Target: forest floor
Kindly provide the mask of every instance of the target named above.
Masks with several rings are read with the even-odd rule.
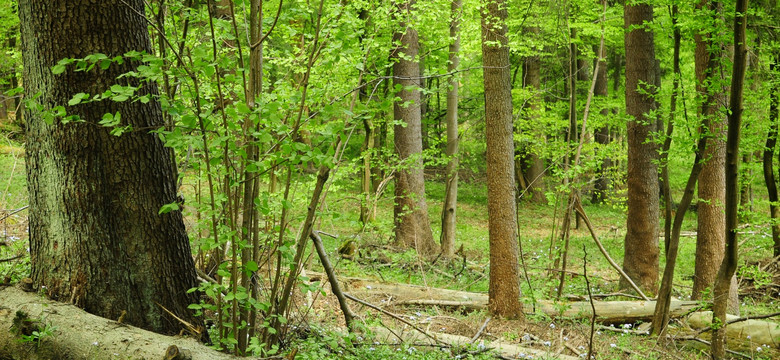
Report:
[[[523,354],[525,358],[554,358],[559,355],[585,358],[591,338],[591,325],[587,319],[558,318],[542,313],[528,313],[524,322],[491,318],[486,311],[440,306],[415,306],[395,304],[387,294],[362,291],[363,300],[398,316],[394,318],[362,304],[349,303],[362,327],[367,329],[388,328],[394,331],[408,327],[399,317],[427,332],[460,335],[475,341],[461,346],[432,346],[416,342],[397,345],[394,341],[344,336],[344,320],[335,298],[329,292],[301,294],[297,297],[297,316],[293,317],[288,349],[298,348],[298,358],[318,359],[328,357],[363,359],[402,359],[493,358],[497,355],[489,351],[491,342],[498,341],[540,350],[550,355]],[[456,246],[463,248],[454,259],[423,260],[412,251],[397,249],[392,244],[392,205],[388,189],[377,205],[376,221],[365,228],[358,220],[357,185],[350,173],[336,178],[323,206],[317,229],[338,235],[338,239],[322,237],[339,276],[487,294],[488,285],[488,239],[485,183],[478,178],[460,184]],[[771,232],[765,213],[768,208],[766,200],[756,196],[752,211],[746,211],[741,223],[739,272],[741,316],[778,312],[780,301],[780,271],[771,264]],[[0,150],[0,260],[15,258],[0,262],[0,282],[13,282],[29,273],[29,257],[27,253],[27,214],[24,210],[11,214],[14,209],[22,209],[27,203],[22,144],[3,139]],[[522,282],[523,302],[529,304],[534,299],[554,300],[561,280],[555,259],[560,245],[551,245],[551,239],[557,239],[561,215],[554,205],[537,205],[521,202],[519,210],[519,230],[525,270]],[[707,346],[693,341],[673,340],[659,344],[656,338],[637,333],[640,323],[595,327],[592,345],[597,359],[709,359]],[[565,299],[587,299],[588,290],[585,280],[586,274],[593,294],[618,294],[618,275],[599,252],[584,225],[572,231],[560,305],[563,310],[567,305]],[[625,234],[625,208],[616,190],[617,197],[607,204],[584,205],[600,239],[616,262],[622,263],[623,241]],[[696,224],[695,213],[689,213],[684,224],[673,296],[684,301],[689,298],[692,282]],[[431,177],[426,183],[429,212],[435,239],[440,235],[439,221],[444,189],[443,182]],[[735,358],[780,359],[780,344],[751,344],[738,350]],[[340,258],[336,249],[350,239],[360,246],[353,259]],[[316,256],[306,261],[308,272],[322,272]],[[685,333],[685,326],[674,320],[672,333]],[[308,201],[307,194],[299,189],[298,202]],[[623,296],[609,296],[604,300],[634,300]],[[566,197],[561,194],[551,199],[552,204]]]

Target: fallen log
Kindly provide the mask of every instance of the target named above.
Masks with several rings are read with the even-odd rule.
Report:
[[[165,336],[90,314],[72,305],[45,299],[34,293],[28,293],[14,287],[0,288],[0,350],[0,359],[38,360],[49,359],[166,359],[218,360],[239,358],[211,349],[191,338],[175,336]],[[16,323],[33,324],[38,327],[48,329],[47,335],[28,341],[20,341],[20,335],[11,330],[16,319]]]
[[[463,347],[471,345],[471,339],[467,337],[443,333],[430,333],[437,339],[434,340],[419,332],[413,329],[408,329],[403,331],[397,330],[390,331],[384,328],[371,328],[375,335],[375,340],[381,343],[393,343],[399,340],[404,343],[411,344],[422,344],[436,346],[444,343],[454,347]],[[496,341],[490,342],[483,342],[484,347],[495,350],[505,358],[518,358],[522,359],[527,358],[555,359],[568,360],[577,360],[581,358],[566,355],[555,352],[523,347],[513,344]]]
[[[770,321],[756,320],[752,319],[728,324],[726,330],[728,342],[742,349],[754,349],[758,346],[769,346],[776,349],[780,349],[780,324]],[[694,329],[700,330],[710,328],[712,319],[712,311],[696,312],[687,317],[687,323]],[[727,323],[739,318],[739,317],[732,315],[727,315]]]
[[[374,294],[382,294],[392,298],[392,304],[403,305],[437,306],[461,308],[471,310],[487,309],[488,298],[486,294],[394,283],[386,283],[362,279],[342,279],[347,290],[353,293]],[[631,323],[651,320],[654,312],[655,301],[593,301],[596,309],[597,322],[611,324]],[[585,301],[577,302],[555,302],[543,300],[536,303],[536,311],[544,313],[552,317],[563,317],[581,319],[590,319],[592,312],[590,302]],[[679,317],[687,314],[696,309],[700,304],[695,301],[672,301],[670,313],[672,317]],[[533,314],[534,310],[533,304],[524,304],[524,312]]]

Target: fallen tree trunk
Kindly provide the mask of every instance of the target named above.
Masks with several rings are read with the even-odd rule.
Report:
[[[196,360],[217,359],[238,359],[236,357],[213,350],[191,338],[165,336],[90,314],[72,305],[45,299],[34,293],[28,293],[14,287],[0,288],[0,359],[38,360],[49,359],[111,359],[115,358],[130,359],[189,359]],[[22,342],[19,335],[11,331],[15,320],[18,328],[20,322],[35,323],[50,330],[51,334],[42,337],[37,341]],[[167,351],[174,351],[171,346],[176,346],[177,351],[187,355],[179,358],[165,357]]]
[[[505,358],[539,358],[546,359],[577,360],[581,358],[565,355],[555,352],[523,347],[517,345],[495,341],[490,342],[484,342],[484,346],[494,350]],[[408,344],[414,344],[439,345],[437,342],[416,330],[408,329],[404,331],[396,330],[391,331],[384,328],[372,328],[378,342],[383,343],[393,343],[398,340]],[[470,344],[472,340],[467,337],[442,333],[433,332],[429,334],[433,336],[441,343],[454,347],[462,347]]]
[[[769,346],[776,349],[780,349],[780,324],[771,321],[753,320],[747,320],[728,324],[726,328],[726,335],[728,343],[743,349],[753,349],[759,346]],[[687,323],[693,328],[699,330],[711,327],[712,317],[712,311],[694,313],[687,317]],[[739,318],[733,315],[727,315],[727,322],[737,319]]]
[[[342,279],[346,290],[356,294],[383,294],[392,297],[392,304],[409,305],[458,307],[472,310],[487,309],[488,295],[484,294],[403,284],[386,283],[361,279]],[[656,301],[594,301],[598,322],[609,324],[629,323],[652,320]],[[556,303],[549,301],[539,301],[536,305],[536,312],[542,312],[553,317],[564,317],[582,319],[590,319],[592,312],[591,305],[588,301],[565,303]],[[700,304],[695,301],[672,301],[670,316],[677,317],[687,314],[696,309]],[[524,304],[524,312],[529,313],[535,312],[532,304]]]

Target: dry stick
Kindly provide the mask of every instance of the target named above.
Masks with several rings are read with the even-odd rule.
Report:
[[[381,308],[365,301],[357,298],[347,293],[343,293],[346,298],[378,311],[382,312],[382,313],[402,322],[403,323],[411,327],[427,337],[433,340],[438,344],[447,344],[440,340],[423,330],[399,316]],[[400,336],[396,335],[400,340]]]
[[[471,338],[470,343],[471,344],[472,344],[479,338],[486,328],[488,323],[488,322],[493,318],[489,316],[483,323],[482,325],[478,330],[476,334]]]
[[[671,337],[672,339],[673,340],[694,341],[702,343],[706,345],[713,345],[709,341],[696,337]],[[742,353],[727,349],[724,352],[739,356],[749,359],[752,359],[752,357]]]
[[[29,204],[25,206],[17,209],[10,210],[11,212],[5,215],[1,218],[0,217],[0,221],[2,221],[11,216],[28,208],[29,208]]]
[[[582,245],[584,254],[583,257],[583,272],[587,290],[589,296],[589,300],[592,310],[590,329],[590,336],[588,344],[588,351],[586,359],[591,359],[593,354],[593,341],[595,330],[596,312],[595,305],[593,301],[590,284],[587,275],[587,250],[585,244]]]
[[[633,281],[615,262],[610,256],[598,238],[587,215],[582,207],[581,203],[578,197],[575,203],[575,209],[582,217],[592,236],[592,237],[602,253],[610,264],[629,284],[645,301],[651,301]]]
[[[322,265],[326,273],[331,286],[331,290],[338,300],[341,309],[344,315],[346,325],[349,331],[353,331],[353,315],[340,288],[339,284],[321,240],[318,231],[312,231],[310,235],[319,256]]]

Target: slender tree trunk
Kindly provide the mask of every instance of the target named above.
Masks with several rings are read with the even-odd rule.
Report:
[[[454,75],[449,80],[449,89],[447,93],[447,110],[446,114],[447,134],[447,142],[446,155],[449,160],[446,171],[446,185],[445,198],[442,215],[441,251],[444,256],[449,257],[453,256],[455,249],[455,235],[456,213],[458,182],[458,97],[459,77]],[[455,72],[459,65],[460,34],[459,30],[461,15],[462,0],[452,0],[451,5],[450,38],[452,42],[449,48],[449,59],[448,72]]]
[[[612,160],[608,157],[604,157],[596,172],[595,188],[591,198],[592,203],[600,203],[605,200],[610,188],[610,181],[607,172],[612,165]],[[598,50],[601,48],[596,46],[597,56],[599,62],[596,77],[596,83],[594,91],[594,95],[598,97],[605,103],[608,95],[607,62],[606,59],[606,49]],[[595,142],[605,148],[610,142],[610,129],[608,124],[605,124],[596,130],[594,136]],[[605,106],[600,111],[600,115],[602,119],[606,120],[611,110]]]
[[[203,319],[193,316],[187,305],[198,302],[198,294],[187,292],[197,284],[194,263],[180,211],[158,214],[162,205],[176,202],[176,168],[158,135],[149,131],[164,126],[159,102],[117,101],[106,100],[66,107],[67,112],[81,117],[84,123],[46,123],[39,112],[29,111],[27,115],[27,148],[26,155],[30,204],[30,246],[33,281],[50,298],[73,303],[92,313],[114,320],[124,313],[124,322],[161,333],[174,334],[182,328],[180,319],[200,327]],[[37,100],[46,110],[68,103],[76,93],[101,94],[115,84],[141,86],[136,95],[158,95],[155,82],[141,84],[132,78],[116,79],[119,75],[136,69],[138,62],[112,63],[109,68],[77,72],[70,68],[56,76],[50,69],[65,57],[81,58],[94,53],[104,53],[110,58],[132,51],[152,52],[146,21],[136,13],[145,11],[141,0],[107,1],[60,0],[56,1],[21,1],[19,5],[23,39],[24,83],[28,94],[42,93]],[[106,113],[121,114],[121,125],[131,125],[135,130],[118,137],[110,134],[111,128],[97,124]]]
[[[739,191],[738,180],[740,129],[741,125],[744,78],[746,69],[746,28],[747,0],[737,0],[735,9],[734,30],[734,56],[731,87],[730,92],[730,113],[728,120],[726,154],[726,200],[725,204],[726,222],[726,233],[725,254],[717,276],[714,288],[713,319],[712,324],[721,324],[712,333],[712,359],[725,359],[726,315],[731,289],[732,279],[736,271],[738,256],[737,228],[738,224],[738,199]]]
[[[644,4],[626,5],[624,15],[625,29],[633,28],[625,33],[626,73],[626,111],[632,117],[627,124],[628,153],[627,162],[627,204],[628,210],[623,269],[644,291],[654,293],[657,289],[659,265],[659,245],[658,241],[659,207],[658,202],[659,196],[657,168],[655,161],[657,157],[656,147],[651,138],[656,126],[656,119],[649,117],[656,106],[654,95],[656,91],[653,86],[647,86],[655,83],[655,58],[653,32],[647,28],[636,26],[653,21],[653,5]],[[625,281],[621,281],[621,288],[627,288]]]
[[[770,214],[773,242],[774,246],[773,257],[780,256],[780,222],[780,206],[777,205],[778,199],[777,181],[776,181],[773,168],[773,161],[778,135],[778,114],[780,114],[780,83],[774,82],[771,93],[771,97],[769,113],[769,119],[770,127],[766,142],[766,146],[763,153],[763,170],[765,182],[767,187],[770,204]],[[776,76],[778,73],[778,65],[780,62],[780,54],[775,54],[775,62],[770,64],[770,73]]]
[[[490,256],[489,306],[492,313],[508,318],[524,318],[520,302],[519,269],[516,210],[514,180],[514,147],[513,138],[511,80],[506,20],[507,12],[505,0],[490,0],[483,3],[482,16],[482,45],[484,68],[485,114],[486,120],[488,203]]]
[[[398,5],[397,15],[404,31],[396,32],[393,38],[400,46],[394,50],[392,58],[396,61],[393,67],[394,77],[394,86],[401,86],[402,90],[398,94],[399,100],[394,103],[395,120],[402,123],[394,126],[395,140],[395,148],[402,163],[401,168],[397,170],[395,178],[395,201],[394,212],[396,243],[406,247],[414,248],[422,255],[433,255],[438,247],[433,239],[425,198],[425,190],[423,169],[420,107],[421,103],[418,54],[419,49],[417,31],[409,26],[406,19],[411,16],[415,0],[410,0]]]

